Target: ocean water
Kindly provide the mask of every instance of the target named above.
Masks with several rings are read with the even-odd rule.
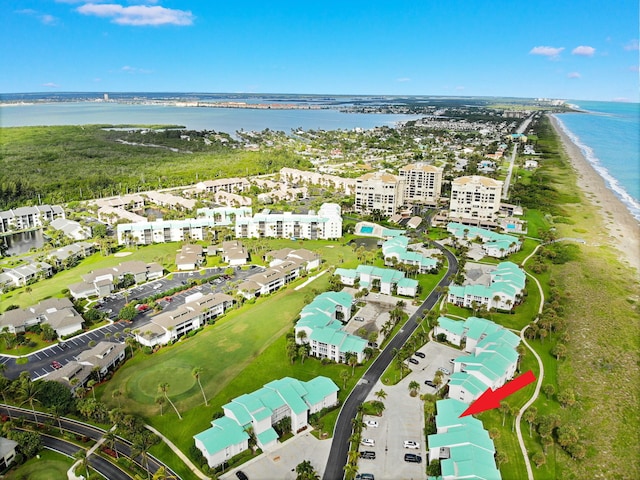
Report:
[[[640,220],[640,104],[633,103],[600,102],[572,100],[569,102],[590,113],[584,114],[560,114],[556,116],[565,132],[580,149],[585,157],[605,180],[607,185],[621,200],[636,219]]]

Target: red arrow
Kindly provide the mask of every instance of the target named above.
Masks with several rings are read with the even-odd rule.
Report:
[[[495,390],[488,389],[478,398],[461,414],[459,418],[499,407],[502,400],[528,385],[536,380],[534,373],[530,370]]]

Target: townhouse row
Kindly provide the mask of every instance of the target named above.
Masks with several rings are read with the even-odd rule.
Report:
[[[37,325],[47,324],[53,328],[59,337],[66,336],[81,330],[84,319],[75,309],[72,302],[67,298],[51,298],[40,302],[37,304],[24,309],[18,309],[8,310],[0,315],[0,332],[6,328],[8,332],[15,334],[25,332],[27,328]]]

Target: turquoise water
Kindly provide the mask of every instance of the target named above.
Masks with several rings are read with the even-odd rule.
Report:
[[[624,203],[636,219],[640,220],[640,104],[632,103],[598,102],[573,100],[569,102],[589,112],[588,114],[561,114],[556,116],[572,141],[579,147],[585,157],[605,180],[608,186]]]
[[[360,228],[360,232],[368,234],[373,232],[373,227],[369,226],[364,226]]]

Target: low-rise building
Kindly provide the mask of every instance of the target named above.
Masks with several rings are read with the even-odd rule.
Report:
[[[15,457],[16,453],[16,447],[18,447],[18,442],[0,436],[0,471],[3,471],[11,465]]]
[[[318,239],[339,239],[342,235],[342,219],[340,206],[332,203],[324,203],[318,211],[310,211],[306,214],[296,214],[291,212],[273,213],[267,209],[251,218],[237,218],[235,232],[237,238],[275,238]]]
[[[418,292],[418,280],[406,278],[404,273],[393,269],[388,269],[367,265],[359,265],[356,270],[350,269],[337,268],[334,274],[339,276],[342,284],[350,286],[357,286],[360,290],[365,288],[370,291],[378,289],[381,293],[389,295],[395,294],[404,296],[415,297]]]
[[[150,191],[145,194],[150,201],[152,203],[159,206],[169,207],[174,209],[185,210],[191,210],[196,206],[196,201],[192,199],[188,199],[175,195],[167,193],[155,191]]]
[[[309,355],[319,358],[327,358],[336,362],[346,363],[347,354],[355,354],[359,364],[365,360],[365,350],[368,345],[368,341],[358,336],[347,333],[343,328],[345,323],[350,319],[353,297],[347,292],[326,292],[319,295],[301,310],[300,317],[295,326],[295,337],[298,344],[309,345]]]
[[[495,258],[503,258],[520,250],[522,245],[519,239],[513,236],[499,233],[489,230],[473,226],[469,226],[454,222],[447,223],[447,231],[453,235],[456,239],[469,242],[473,240],[478,239],[483,242],[482,248],[486,255]]]
[[[102,297],[107,296],[116,289],[118,284],[122,282],[126,275],[131,275],[135,284],[143,283],[149,281],[157,279],[162,277],[164,271],[162,266],[156,262],[148,263],[140,261],[128,261],[115,266],[96,270],[82,276],[83,281],[68,286],[70,293],[75,299],[93,297],[91,296]]]
[[[141,327],[136,335],[136,340],[143,345],[151,347],[158,345],[163,345],[177,340],[184,335],[205,325],[226,312],[234,303],[233,297],[220,293],[213,293],[205,295],[199,293],[188,297],[186,303],[175,309],[161,313],[152,317],[150,323]]]
[[[175,263],[178,270],[193,270],[200,267],[204,263],[205,259],[202,245],[192,244],[187,244],[182,247],[176,257]]]
[[[249,189],[251,185],[246,178],[223,178],[221,179],[201,181],[194,186],[196,190],[202,193],[217,193],[221,191],[232,193],[243,192]]]
[[[31,207],[21,207],[0,212],[0,233],[33,229],[36,228],[42,228],[46,224],[58,219],[65,219],[65,213],[62,207],[58,205],[39,205]]]
[[[3,289],[7,287],[21,287],[34,282],[38,280],[50,277],[53,273],[53,267],[49,264],[45,262],[33,262],[26,265],[19,266],[14,268],[6,269],[0,274],[0,289]]]
[[[381,246],[385,265],[390,266],[394,266],[401,264],[417,267],[417,273],[425,273],[437,270],[438,266],[438,261],[434,259],[425,256],[418,252],[412,251],[408,249],[409,238],[403,236],[399,236],[385,241]]]
[[[308,271],[320,266],[320,255],[307,249],[298,249],[284,248],[282,249],[268,252],[265,257],[269,260],[269,267],[275,267],[289,260],[306,262],[304,267]]]
[[[249,254],[247,250],[241,242],[237,240],[223,241],[220,249],[221,253],[222,261],[231,266],[238,266],[245,265],[249,259]]]
[[[484,306],[488,309],[511,310],[521,301],[522,294],[526,283],[525,272],[512,262],[501,262],[490,274],[490,284],[454,285],[449,286],[447,301],[456,305],[468,308]]]
[[[42,301],[35,305],[22,309],[9,310],[0,315],[0,330],[7,328],[10,333],[19,333],[23,332],[28,328],[40,324],[48,324],[55,330],[57,335],[61,337],[77,332],[82,329],[83,318],[75,309],[72,302],[67,298],[52,298]]]
[[[65,263],[87,257],[93,254],[95,250],[94,244],[86,242],[78,242],[73,244],[65,246],[49,252],[46,258],[56,267],[62,267]]]
[[[248,431],[252,431],[256,438],[258,447],[265,451],[271,450],[279,444],[278,435],[273,426],[285,417],[291,418],[291,430],[294,435],[308,428],[309,415],[316,413],[337,403],[337,393],[339,389],[333,381],[326,377],[318,376],[306,382],[288,377],[272,381],[257,391],[242,395],[223,406],[224,416],[211,422],[212,427],[194,436],[196,447],[201,451],[209,466],[214,468],[249,448],[248,444],[249,436]]]
[[[50,223],[50,227],[56,230],[61,230],[65,236],[75,240],[85,240],[92,237],[92,231],[91,227],[82,225],[78,222],[64,218],[59,218],[54,220]]]
[[[428,456],[429,462],[439,459],[441,470],[440,480],[460,480],[464,479],[491,480],[501,480],[501,474],[495,463],[495,447],[488,433],[483,427],[482,422],[472,416],[459,417],[467,407],[466,403],[450,398],[436,402],[437,413],[435,419],[437,433],[428,435]],[[435,480],[435,477],[428,477],[429,480]]]

